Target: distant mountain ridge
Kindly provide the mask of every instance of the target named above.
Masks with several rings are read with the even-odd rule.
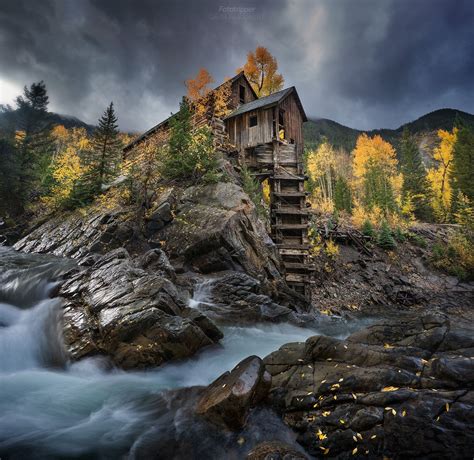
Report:
[[[451,130],[459,117],[467,124],[474,127],[474,115],[460,110],[445,108],[428,113],[413,121],[406,123],[395,129],[377,129],[364,131],[348,127],[331,120],[322,118],[310,120],[304,124],[304,137],[306,147],[313,148],[320,144],[324,137],[337,148],[341,147],[345,149],[349,152],[354,148],[358,136],[364,132],[371,136],[378,134],[387,141],[391,143],[396,147],[403,131],[406,126],[409,129],[410,133],[415,136],[422,152],[431,147],[436,140],[436,132],[440,129]]]
[[[48,112],[48,123],[51,125],[62,125],[66,128],[71,128],[75,127],[80,128],[85,128],[89,134],[93,132],[96,126],[84,122],[78,118],[74,116],[69,115],[65,115],[52,112]],[[10,128],[17,129],[19,128],[15,124],[15,114],[16,110],[9,112],[0,112],[0,130],[5,130]]]

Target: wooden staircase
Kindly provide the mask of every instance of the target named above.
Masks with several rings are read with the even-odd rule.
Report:
[[[304,174],[302,159],[298,155],[295,145],[278,140],[274,140],[272,144],[264,144],[255,148],[255,158],[258,175],[269,179],[270,191],[271,226],[271,235],[278,248],[285,267],[285,277],[288,285],[306,298],[310,298],[310,272],[314,270],[314,266],[311,262],[309,241],[308,237],[309,215],[306,199],[307,194],[304,189],[304,183],[307,178]]]

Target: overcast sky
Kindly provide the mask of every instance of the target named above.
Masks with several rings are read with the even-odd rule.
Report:
[[[435,109],[449,107],[474,113],[474,0],[257,0],[240,2],[236,0],[132,0],[0,0],[0,103],[11,103],[25,84],[44,79],[50,95],[50,110],[74,116],[93,124],[109,102],[114,101],[122,130],[144,131],[176,110],[184,89],[184,81],[195,74],[200,67],[206,67],[218,83],[245,62],[247,52],[259,45],[266,46],[277,59],[287,86],[296,85],[308,116],[329,118],[358,129],[393,128]]]

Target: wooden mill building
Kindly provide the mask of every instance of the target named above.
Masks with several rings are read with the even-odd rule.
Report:
[[[225,89],[227,108],[225,116],[216,116],[212,108],[212,92],[208,97],[210,108],[204,115],[196,116],[193,121],[194,127],[206,124],[212,128],[216,150],[237,154],[239,164],[245,164],[261,181],[267,179],[270,186],[271,235],[278,248],[285,267],[285,277],[288,285],[301,294],[309,296],[310,271],[314,268],[310,262],[308,234],[309,212],[307,208],[304,186],[305,179],[303,160],[303,124],[307,119],[295,87],[288,88],[259,99],[242,71],[233,78],[227,81],[213,91]],[[169,118],[137,138],[124,149],[127,156],[137,144],[149,138],[165,142],[169,132]]]

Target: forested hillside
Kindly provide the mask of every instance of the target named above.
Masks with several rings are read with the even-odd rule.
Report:
[[[437,110],[424,115],[414,121],[403,124],[397,129],[376,129],[365,132],[371,136],[378,134],[385,140],[391,143],[398,143],[404,130],[407,127],[411,134],[416,136],[421,149],[435,137],[438,129],[448,130],[452,129],[455,124],[456,120],[462,119],[468,126],[474,126],[474,115],[458,110],[445,108]],[[335,148],[343,148],[349,152],[355,147],[357,138],[363,131],[348,127],[331,120],[321,118],[310,120],[304,124],[305,145],[309,148],[313,148],[321,143],[325,137]]]

